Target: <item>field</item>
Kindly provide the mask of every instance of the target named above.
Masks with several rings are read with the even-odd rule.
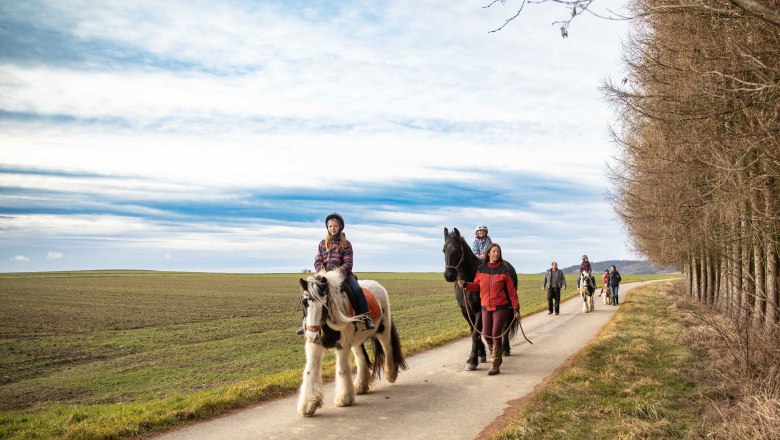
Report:
[[[33,438],[61,437],[78,438],[126,437],[166,428],[189,419],[207,417],[235,407],[295,392],[305,358],[301,338],[293,334],[300,322],[298,277],[302,274],[227,274],[138,271],[91,271],[50,273],[0,274],[0,437]],[[377,279],[387,288],[406,354],[411,354],[467,335],[466,327],[455,302],[451,284],[444,281],[441,273],[358,273],[361,279]],[[520,275],[521,313],[527,314],[546,309],[546,295],[541,288],[542,275]],[[625,275],[624,282],[669,277]],[[332,357],[328,359],[327,374],[332,370]],[[575,294],[570,286],[563,296]],[[567,281],[574,287],[573,277]]]

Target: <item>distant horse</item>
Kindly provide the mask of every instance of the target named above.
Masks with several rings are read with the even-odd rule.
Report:
[[[593,295],[595,291],[595,284],[591,276],[590,272],[585,271],[580,274],[579,285],[579,290],[580,294],[583,299],[583,305],[582,312],[586,313],[590,312],[594,310],[594,304]]]
[[[611,291],[609,287],[608,283],[604,283],[602,287],[602,295],[604,298],[604,304],[606,305],[610,305],[611,303]]]
[[[335,406],[351,406],[354,402],[356,394],[366,394],[374,379],[378,379],[384,366],[385,379],[390,383],[395,383],[399,370],[408,368],[402,352],[400,339],[392,318],[387,291],[377,281],[361,280],[359,284],[367,294],[370,312],[377,328],[366,332],[362,319],[350,316],[350,304],[346,294],[343,274],[338,270],[320,273],[299,280],[303,291],[301,300],[305,318],[305,343],[306,361],[297,408],[301,416],[312,416],[323,403],[323,388],[321,372],[321,360],[326,349],[334,349],[336,353],[336,389],[334,401]],[[351,368],[349,364],[349,352],[351,348],[357,368],[354,384],[351,379]],[[371,362],[363,343],[371,339],[374,358]]]
[[[473,282],[481,262],[461,235],[456,227],[451,234],[446,227],[444,230],[444,245],[443,250],[445,262],[444,276],[446,281],[453,283],[459,279],[469,282]],[[461,310],[462,314],[468,323],[472,339],[472,348],[467,363],[466,370],[476,370],[478,362],[487,362],[485,347],[480,334],[482,330],[482,323],[481,304],[479,295],[469,294],[464,295],[464,290],[455,283],[454,288],[455,297]],[[518,333],[519,321],[513,320],[505,325],[502,341],[503,355],[510,356],[510,340]],[[517,275],[515,269],[507,262],[512,280],[517,288]]]

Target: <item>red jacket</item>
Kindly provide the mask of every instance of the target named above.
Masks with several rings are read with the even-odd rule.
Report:
[[[466,290],[470,292],[480,292],[482,310],[493,311],[499,308],[506,308],[519,309],[519,303],[516,288],[513,283],[507,268],[502,262],[484,264],[480,266],[473,282],[465,285]],[[507,295],[511,303],[508,301]]]

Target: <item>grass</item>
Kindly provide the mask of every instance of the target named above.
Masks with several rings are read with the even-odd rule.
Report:
[[[612,320],[595,341],[576,355],[570,365],[524,407],[509,426],[491,437],[493,439],[508,439],[615,438],[622,439],[645,438],[668,438],[683,439],[704,438],[706,433],[701,418],[709,403],[701,396],[707,392],[685,372],[704,367],[694,352],[678,343],[679,335],[685,331],[685,325],[667,310],[669,300],[659,293],[667,283],[656,283],[651,285],[635,288]]]
[[[1,438],[112,438],[127,437],[168,428],[187,420],[212,416],[230,409],[296,392],[305,358],[301,339],[293,334],[300,322],[298,274],[224,274],[139,271],[89,271],[45,273],[0,274],[0,433]],[[360,273],[362,279],[377,279],[387,288],[406,355],[412,354],[467,335],[466,327],[455,302],[451,284],[444,281],[441,273]],[[523,314],[546,309],[546,295],[541,288],[542,275],[520,275],[520,297]],[[333,356],[326,357],[325,375],[332,375]],[[661,276],[625,276],[625,282]],[[574,296],[572,287],[563,296]]]

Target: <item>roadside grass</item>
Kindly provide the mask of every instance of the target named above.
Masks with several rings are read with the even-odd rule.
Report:
[[[129,437],[170,428],[185,421],[210,417],[231,409],[294,393],[299,385],[305,356],[301,339],[293,334],[300,322],[298,279],[306,274],[224,274],[139,271],[88,271],[44,273],[0,274],[0,438],[112,438]],[[360,279],[378,279],[388,290],[406,356],[467,336],[467,330],[453,296],[453,285],[444,281],[441,273],[359,273]],[[542,275],[520,275],[520,296],[523,315],[546,309],[546,293],[541,290]],[[330,354],[325,357],[324,376],[332,379],[334,359]],[[626,275],[624,282],[669,277]],[[570,287],[575,285],[574,276],[567,277]],[[563,296],[575,296],[573,286]]]
[[[671,283],[665,282],[635,288],[616,314],[595,341],[578,353],[564,370],[524,407],[506,428],[493,435],[490,439],[633,438],[670,438],[685,439],[704,438],[706,431],[701,417],[708,407],[710,388],[690,378],[688,371],[707,368],[694,352],[680,344],[679,337],[687,329],[679,317],[669,313],[669,300],[660,292],[671,288]]]

